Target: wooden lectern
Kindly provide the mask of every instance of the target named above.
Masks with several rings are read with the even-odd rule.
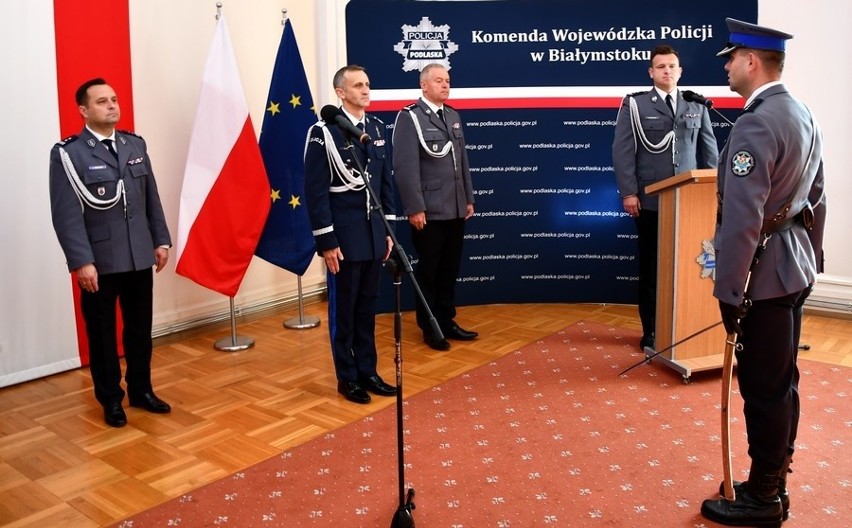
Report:
[[[658,270],[655,345],[659,351],[721,321],[718,303],[713,294],[713,276],[701,277],[708,272],[702,263],[710,259],[709,266],[715,266],[715,258],[705,254],[705,243],[712,243],[715,226],[716,205],[716,169],[702,169],[688,171],[646,187],[646,194],[659,196]],[[692,372],[721,368],[726,335],[722,324],[668,350],[656,357],[681,374],[687,383]],[[646,348],[646,355],[651,355],[655,351]]]

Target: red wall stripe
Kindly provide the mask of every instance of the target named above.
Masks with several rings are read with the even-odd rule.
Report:
[[[61,136],[66,137],[80,132],[84,124],[75,104],[75,91],[79,85],[91,78],[102,77],[116,90],[121,110],[120,129],[133,130],[134,126],[130,49],[129,12],[128,0],[54,0],[54,17],[59,119]],[[83,364],[88,364],[88,346],[79,301],[79,289],[73,275],[71,279],[80,357]]]

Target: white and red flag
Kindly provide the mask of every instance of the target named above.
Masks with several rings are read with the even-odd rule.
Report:
[[[210,289],[230,297],[236,294],[254,253],[270,209],[270,188],[242,86],[225,18],[222,14],[217,22],[213,40],[204,70],[197,112],[192,131],[181,193],[176,248],[176,272]]]

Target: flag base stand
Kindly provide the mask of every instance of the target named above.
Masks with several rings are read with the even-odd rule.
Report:
[[[283,324],[284,327],[290,329],[306,329],[318,327],[320,323],[320,319],[315,316],[304,316],[304,306],[302,290],[301,275],[297,276],[298,298],[299,316],[285,320]]]
[[[320,319],[315,316],[308,316],[304,317],[300,316],[285,320],[283,324],[284,327],[290,329],[307,329],[316,327],[320,325]]]
[[[229,352],[245,350],[254,347],[255,343],[254,339],[250,337],[240,336],[232,336],[232,337],[220,339],[214,343],[214,347],[216,350]]]
[[[255,343],[254,339],[250,337],[238,336],[236,332],[236,320],[234,298],[230,296],[230,312],[231,334],[229,338],[224,338],[219,340],[214,343],[214,347],[216,350],[229,352],[240,351],[254,347]]]

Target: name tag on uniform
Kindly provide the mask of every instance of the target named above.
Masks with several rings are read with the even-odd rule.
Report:
[[[107,165],[95,165],[94,166],[90,166],[89,165],[88,170],[103,170],[107,169]]]

